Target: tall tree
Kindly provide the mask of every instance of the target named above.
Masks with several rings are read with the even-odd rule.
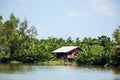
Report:
[[[116,29],[115,30],[113,33],[113,37],[115,40],[116,44],[114,48],[115,54],[114,52],[113,59],[114,63],[113,61],[114,65],[120,65],[120,26]]]
[[[2,16],[0,16],[0,52],[4,51],[6,38],[4,34],[3,27],[4,29],[3,25]]]
[[[6,36],[6,40],[9,53],[12,55],[13,54],[15,49],[16,49],[16,46],[15,46],[17,43],[16,39],[17,40],[18,33],[17,28],[19,23],[19,19],[14,16],[14,14],[11,14],[9,20],[5,21],[3,26],[4,28],[4,30],[3,30],[5,34],[4,35]]]
[[[113,37],[119,46],[120,44],[120,26],[116,29],[115,30],[113,33]]]

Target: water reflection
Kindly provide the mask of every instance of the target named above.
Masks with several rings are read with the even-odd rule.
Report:
[[[0,80],[120,80],[120,69],[119,67],[113,68],[105,68],[98,66],[82,66],[84,65],[78,66],[71,66],[67,65],[63,66],[46,66],[30,65],[16,65],[4,64],[0,64]]]
[[[113,70],[115,74],[120,74],[120,67],[114,67]]]
[[[8,64],[0,64],[0,73],[11,73],[9,74],[14,73],[21,72],[34,71],[34,67],[33,69],[31,65],[27,66],[29,65],[22,65],[18,64],[20,65],[16,64],[18,65]]]

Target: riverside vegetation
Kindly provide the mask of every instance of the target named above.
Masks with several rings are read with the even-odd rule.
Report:
[[[61,38],[49,37],[46,39],[40,39],[40,40],[36,38],[37,34],[37,31],[35,27],[33,26],[30,27],[26,19],[24,21],[20,21],[20,19],[15,17],[14,14],[11,14],[9,19],[5,21],[4,21],[2,16],[0,16],[0,62],[3,63],[37,63],[39,62],[44,64],[45,63],[59,64],[60,63],[59,60],[58,61],[53,53],[52,55],[52,51],[60,47],[65,46],[78,46],[84,50],[78,54],[76,60],[75,58],[74,63],[78,64],[97,65],[106,65],[104,64],[110,65],[117,66],[115,65],[120,65],[120,27],[114,30],[112,35],[113,37],[113,41],[111,38],[104,35],[102,35],[96,38],[90,38],[92,37],[87,38],[86,36],[83,40],[81,40],[78,38],[75,39],[77,40],[72,40],[70,36],[66,39]]]

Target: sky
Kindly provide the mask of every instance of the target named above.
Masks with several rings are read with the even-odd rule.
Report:
[[[120,0],[0,0],[0,15],[2,15],[4,19],[5,20],[9,19],[11,13],[14,13],[15,16],[20,18],[22,20],[27,19],[29,23],[29,27],[30,26],[34,25],[36,28],[38,32],[38,34],[37,38],[39,39],[51,37],[55,37],[59,38],[61,37],[67,39],[65,38],[71,37],[72,39],[76,39],[78,36],[81,40],[82,39],[85,37],[90,37],[95,38],[102,35],[105,35],[112,38],[112,34],[115,29],[119,26],[120,26]]]

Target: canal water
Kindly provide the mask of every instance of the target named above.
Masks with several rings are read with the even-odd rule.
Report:
[[[0,64],[0,80],[120,80],[120,68],[107,68],[91,66],[72,66],[68,65],[62,66],[47,66],[31,65],[16,65],[4,64]]]

